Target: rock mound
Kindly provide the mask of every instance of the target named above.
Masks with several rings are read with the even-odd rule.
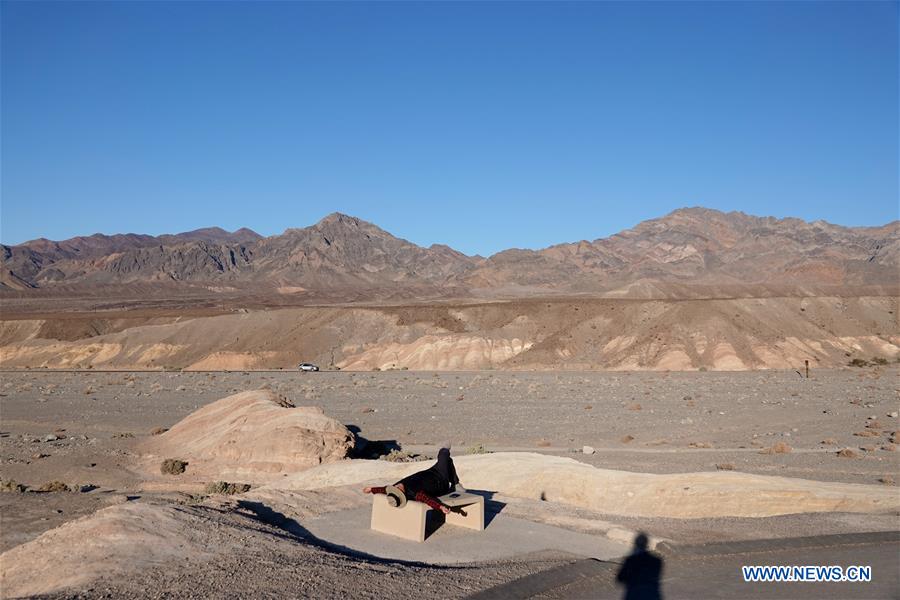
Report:
[[[188,532],[198,524],[187,521],[186,515],[176,507],[145,504],[122,504],[109,507],[46,532],[34,540],[13,548],[0,555],[0,587],[3,597],[17,597],[51,593],[66,588],[85,584],[103,576],[112,576],[144,569],[163,564],[167,561],[190,558],[201,559],[209,555],[201,539],[192,539]]]
[[[343,424],[327,416],[317,407],[293,407],[268,389],[235,394],[199,409],[162,434],[145,443],[143,447],[148,466],[167,458],[177,458],[189,462],[186,476],[192,479],[199,478],[257,483],[263,483],[322,464],[344,459],[354,445],[355,437]]]

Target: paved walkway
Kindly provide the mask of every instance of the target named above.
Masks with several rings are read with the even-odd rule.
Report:
[[[662,597],[667,599],[766,598],[815,599],[900,598],[900,532],[885,532],[752,541],[669,548],[662,548],[660,555],[664,562],[660,590]],[[507,600],[608,599],[624,597],[624,588],[615,585],[615,577],[621,562],[585,559],[523,578],[470,596],[468,600]],[[867,583],[745,583],[741,575],[741,565],[867,565],[872,567],[872,581]]]
[[[411,542],[369,529],[371,510],[369,506],[359,509],[335,512],[304,521],[302,526],[322,541],[354,551],[385,558],[440,564],[456,564],[505,558],[541,551],[560,551],[568,554],[605,560],[616,558],[628,552],[628,545],[599,536],[580,533],[561,528],[495,513],[486,512],[486,529],[480,532],[444,524],[434,530],[435,523],[429,522],[429,530],[433,530],[423,543]],[[436,516],[433,511],[429,511],[429,518]]]

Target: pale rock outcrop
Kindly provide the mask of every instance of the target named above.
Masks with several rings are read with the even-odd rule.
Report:
[[[191,524],[178,507],[135,503],[111,506],[46,532],[30,542],[15,547],[0,555],[0,589],[4,598],[9,598],[51,593],[65,588],[83,585],[102,576],[113,576],[145,569],[164,564],[174,559],[203,559],[208,553],[201,542],[188,536]]]
[[[188,462],[187,477],[191,479],[204,478],[252,483],[273,481],[323,463],[344,459],[354,446],[355,437],[343,424],[327,416],[317,407],[294,407],[269,390],[257,390],[232,395],[201,408],[173,426],[169,431],[146,442],[142,448],[148,469],[158,468],[159,462],[166,458],[177,458]]]
[[[731,472],[710,472],[667,474],[652,474],[600,469],[572,459],[531,453],[494,453],[482,455],[462,456],[454,459],[462,483],[468,488],[494,491],[509,496],[538,499],[569,504],[615,515],[644,517],[693,518],[726,517],[761,517],[808,512],[846,512],[873,513],[900,510],[900,498],[895,490],[881,486],[825,482]],[[277,483],[277,488],[298,490],[374,482],[393,482],[426,466],[422,463],[397,464],[380,461],[353,460],[319,467],[285,478]]]

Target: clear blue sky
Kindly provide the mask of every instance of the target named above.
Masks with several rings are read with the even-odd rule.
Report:
[[[7,2],[2,3],[2,242],[17,243],[40,236],[56,239],[97,232],[177,232],[205,226],[250,227],[265,235],[311,224],[334,210],[356,215],[418,244],[446,243],[465,252],[487,254],[509,247],[534,247],[604,236],[686,205],[856,225],[882,224],[898,218],[898,2],[435,3]]]

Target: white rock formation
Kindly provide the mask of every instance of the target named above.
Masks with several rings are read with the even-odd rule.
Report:
[[[494,453],[458,457],[454,459],[462,483],[467,488],[495,491],[506,495],[565,503],[615,515],[646,517],[692,518],[725,517],[759,517],[808,512],[882,512],[900,510],[900,498],[895,489],[881,486],[825,482],[731,472],[703,472],[660,475],[599,469],[572,459],[531,453]],[[352,460],[318,467],[280,480],[274,487],[285,489],[314,489],[323,487],[374,482],[392,482],[429,465],[425,463],[390,463],[383,461]]]

